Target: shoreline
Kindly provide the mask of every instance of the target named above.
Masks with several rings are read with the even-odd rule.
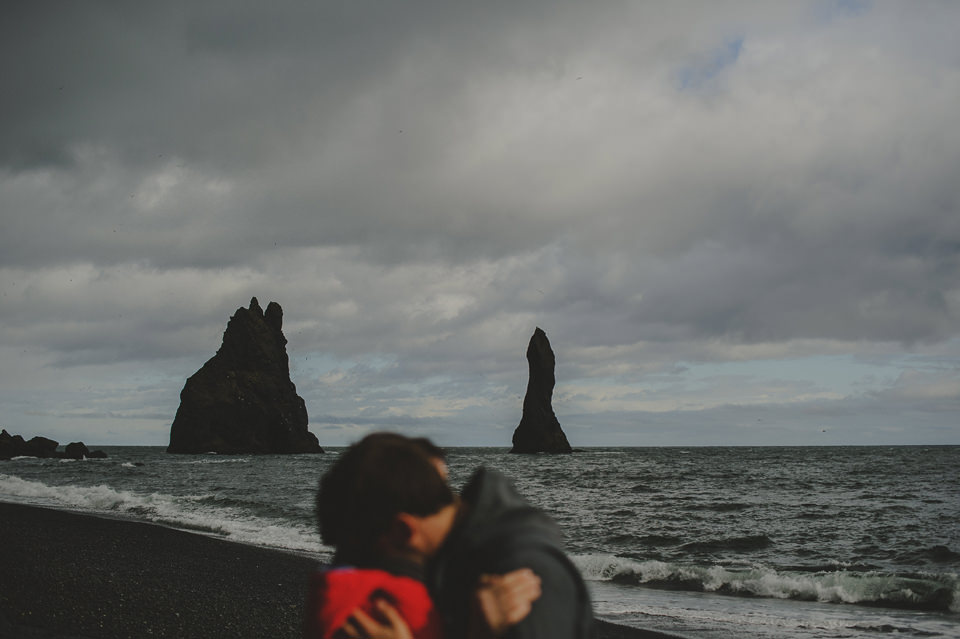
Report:
[[[282,550],[263,548],[151,524],[0,501],[0,624],[0,638],[109,639],[125,637],[253,637],[300,638],[303,607],[308,577],[318,564],[314,559]],[[598,621],[596,639],[672,639],[670,635]]]

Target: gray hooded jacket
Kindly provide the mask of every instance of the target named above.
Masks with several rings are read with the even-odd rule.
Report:
[[[531,568],[542,580],[542,595],[533,605],[531,614],[506,634],[512,639],[586,639],[592,632],[592,609],[588,592],[579,572],[563,551],[560,531],[550,517],[527,503],[515,490],[508,479],[496,471],[480,468],[463,489],[464,514],[428,568],[428,586],[444,622],[444,636],[448,639],[460,639],[465,636],[474,591],[480,574],[501,574],[521,568]]]

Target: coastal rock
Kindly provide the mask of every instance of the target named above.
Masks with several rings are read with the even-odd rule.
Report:
[[[546,335],[543,330],[537,327],[529,343],[526,355],[529,366],[529,377],[521,421],[514,433],[512,453],[571,453],[572,449],[552,409],[552,395],[555,384],[555,356]]]
[[[36,436],[25,442],[21,455],[43,458],[56,457],[57,453],[58,442],[42,436]]]
[[[90,452],[86,445],[82,442],[71,442],[65,448],[65,457],[73,459],[82,459],[90,456]]]
[[[239,308],[229,321],[219,351],[187,380],[180,396],[181,402],[172,425],[167,452],[195,454],[210,452],[230,454],[323,453],[316,436],[309,432],[306,407],[289,375],[289,362],[286,347],[287,341],[282,332],[282,308],[275,302],[270,302],[265,313],[254,296],[248,308]]]
[[[4,428],[0,432],[0,459],[9,459],[20,454],[25,442],[21,435],[10,435]]]
[[[64,453],[58,453],[58,457],[70,459],[90,459],[107,458],[107,454],[100,450],[91,451],[83,442],[72,442],[66,446]]]
[[[63,452],[57,450],[59,442],[44,437],[36,436],[26,442],[21,435],[10,435],[5,429],[0,432],[0,459],[4,460],[22,456],[26,457],[80,459],[86,458],[104,458],[108,456],[102,451],[91,451],[81,442],[70,443]]]

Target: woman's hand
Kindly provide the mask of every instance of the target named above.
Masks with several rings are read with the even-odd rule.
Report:
[[[336,633],[352,639],[414,639],[408,625],[400,614],[393,606],[383,599],[378,599],[374,603],[377,612],[382,615],[384,623],[374,618],[359,608],[354,609],[346,624]]]
[[[541,580],[531,569],[520,569],[503,575],[481,575],[475,595],[477,613],[475,621],[480,624],[471,624],[476,631],[482,627],[487,631],[478,636],[499,636],[512,626],[523,620],[530,612],[533,602],[541,596]]]

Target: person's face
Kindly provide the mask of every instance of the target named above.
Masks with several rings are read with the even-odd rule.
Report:
[[[428,558],[435,554],[443,543],[453,526],[458,510],[458,501],[442,508],[438,512],[425,516],[419,516],[407,514],[399,515],[409,530],[408,545],[413,550],[421,557]],[[446,483],[448,479],[448,469],[444,459],[437,457],[433,457],[429,460]]]
[[[443,507],[435,513],[425,516],[421,516],[408,513],[398,513],[397,520],[396,535],[388,535],[384,538],[388,550],[392,548],[419,561],[426,561],[440,549],[455,522],[458,510],[457,502]]]
[[[457,513],[457,503],[446,506],[436,513],[423,517],[418,517],[418,546],[417,550],[428,558],[433,556],[439,550],[453,526]]]

